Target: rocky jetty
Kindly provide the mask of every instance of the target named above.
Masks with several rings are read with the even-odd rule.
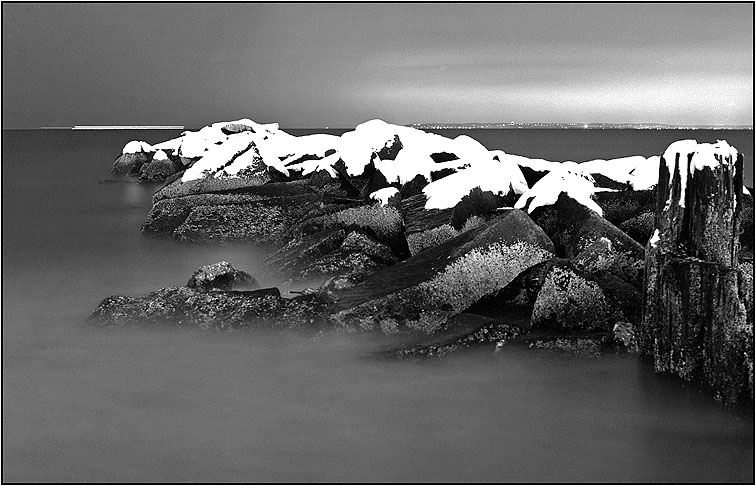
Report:
[[[394,356],[436,355],[476,342],[523,343],[536,348],[592,355],[607,349],[648,352],[651,317],[643,318],[644,294],[651,295],[643,276],[648,267],[649,240],[659,224],[657,183],[667,185],[666,157],[630,157],[581,163],[538,160],[487,149],[468,136],[449,138],[373,119],[340,136],[326,135],[293,136],[273,125],[245,119],[214,124],[155,145],[132,141],[124,149],[118,169],[150,180],[171,161],[175,170],[153,197],[153,205],[141,231],[173,235],[174,239],[199,243],[239,242],[271,248],[265,263],[284,283],[303,282],[311,288],[296,297],[281,296],[277,289],[239,291],[234,287],[254,280],[224,262],[199,270],[186,287],[171,287],[140,297],[111,297],[102,302],[89,321],[94,324],[117,325],[160,322],[223,329],[258,327],[312,328],[385,334],[395,340],[388,353]],[[753,242],[753,204],[738,178],[731,184],[745,215],[750,201],[750,219],[731,229],[737,241]]]

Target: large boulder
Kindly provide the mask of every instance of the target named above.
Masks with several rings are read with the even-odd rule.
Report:
[[[241,193],[201,194],[159,200],[155,202],[142,228],[142,232],[153,232],[172,235],[180,240],[199,242],[219,241],[274,242],[307,212],[311,206],[319,203],[320,195],[313,193],[276,197],[269,197],[248,192]]]
[[[503,288],[525,270],[553,256],[553,245],[543,231],[522,211],[510,210],[485,224],[466,232],[447,242],[423,252],[391,267],[377,272],[358,285],[336,294],[337,302],[331,318],[338,326],[350,329],[357,329],[432,333],[441,328],[451,318],[482,298]]]
[[[625,320],[623,315],[607,298],[598,282],[568,264],[558,263],[551,268],[544,281],[533,308],[531,322],[533,327],[569,331],[610,331],[616,323]]]
[[[642,246],[610,222],[597,213],[562,193],[558,197],[555,203],[551,205],[539,207],[532,211],[531,216],[536,223],[543,229],[553,242],[556,248],[557,255],[571,258],[576,256],[583,250],[601,238],[608,239],[616,250],[631,253],[641,259],[644,251]]]

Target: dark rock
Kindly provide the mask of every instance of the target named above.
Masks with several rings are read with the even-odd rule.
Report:
[[[215,330],[228,330],[258,328],[316,329],[323,324],[321,318],[328,304],[316,295],[305,295],[291,299],[282,299],[277,289],[263,289],[255,291],[221,291],[203,292],[185,287],[169,287],[135,298],[116,296],[105,299],[87,320],[90,326],[157,326],[196,327]]]
[[[187,287],[204,291],[208,291],[213,289],[226,290],[231,290],[236,286],[242,286],[252,288],[258,286],[254,278],[246,272],[237,270],[229,263],[224,261],[221,261],[213,264],[204,266],[194,272],[192,276],[187,283]]]
[[[245,194],[270,197],[290,196],[317,192],[307,181],[277,182],[279,183],[270,182],[263,176],[241,176],[243,177],[207,178],[194,180],[186,182],[177,181],[162,188],[153,195],[153,203],[164,199],[175,198],[192,195],[226,194]]]
[[[403,145],[398,135],[395,134],[392,140],[387,142],[376,154],[381,160],[395,160],[395,159],[399,152],[403,147]]]
[[[116,175],[139,175],[143,165],[149,163],[152,159],[153,153],[138,152],[122,154],[116,158],[111,169],[111,172]]]
[[[627,220],[637,216],[644,212],[655,210],[656,196],[655,191],[642,191],[625,190],[614,192],[596,192],[595,197],[597,204],[603,209],[603,217],[613,224],[618,225]]]
[[[654,212],[649,210],[650,211],[645,211],[636,216],[629,219],[620,224],[619,228],[640,244],[645,245],[653,233],[654,229],[654,223],[655,217]]]
[[[266,266],[287,278],[293,277],[301,273],[310,263],[319,259],[340,248],[346,236],[346,229],[339,227],[333,227],[314,233],[291,238],[288,243],[270,256],[266,261]]]
[[[280,197],[268,197],[249,192],[227,194],[203,194],[157,200],[154,204],[142,228],[143,232],[181,235],[185,240],[202,241],[223,239],[225,235],[232,239],[251,241],[274,241],[306,212],[313,205],[318,203],[320,196],[314,193]],[[249,224],[248,228],[241,226]]]
[[[432,153],[430,156],[435,163],[440,163],[447,162],[460,159],[456,154],[445,152],[438,152],[436,153]]]
[[[612,245],[615,251],[629,252],[641,258],[643,254],[643,247],[637,242],[601,216],[562,193],[558,198],[555,204],[536,208],[531,214],[534,221],[543,229],[553,242],[558,256],[562,256],[570,258],[577,256],[582,250],[601,238],[606,238]]]
[[[529,167],[523,166],[519,166],[528,186],[532,188],[538,181],[546,175],[550,171],[537,171]]]
[[[457,171],[455,170],[450,168],[446,168],[440,170],[432,171],[430,175],[431,175],[431,181],[434,182],[452,174],[453,174]]]
[[[498,208],[507,206],[512,207],[517,198],[515,194],[511,193],[506,196],[499,196],[490,191],[482,191],[479,187],[475,187],[465,196],[458,202],[452,210],[451,223],[455,229],[460,230],[468,219],[473,216],[488,216],[494,214]]]
[[[427,199],[425,195],[421,193],[416,195],[402,198],[399,209],[404,222],[405,232],[408,235],[425,231],[444,225],[451,223],[453,208],[440,210],[436,209],[424,209]]]
[[[604,188],[621,191],[632,190],[632,186],[626,183],[618,182],[602,174],[598,173],[592,173],[591,176],[593,177],[595,186],[599,188]]]
[[[411,180],[407,182],[400,187],[400,194],[403,200],[414,196],[422,194],[422,189],[430,183],[423,175],[418,174]]]
[[[443,326],[449,318],[457,314],[482,298],[503,288],[524,270],[551,257],[553,246],[541,229],[534,224],[526,214],[518,210],[511,210],[485,224],[464,233],[449,241],[372,275],[361,284],[350,288],[339,295],[332,319],[338,326],[354,329],[378,329],[397,326],[399,330],[434,332]]]
[[[243,132],[244,131],[249,131],[255,134],[255,130],[252,127],[245,124],[237,123],[230,123],[221,128],[221,130],[224,134],[229,135]]]
[[[198,243],[221,242],[244,242],[269,244],[279,240],[281,236],[307,209],[304,204],[316,202],[316,197],[305,198],[298,196],[292,205],[290,198],[267,199],[252,204],[208,205],[197,206],[191,209],[185,220],[173,231],[174,237],[180,240]]]
[[[752,197],[744,195],[741,216],[741,220],[740,224],[741,232],[739,236],[740,245],[744,248],[748,248],[753,250],[755,234],[754,229],[754,202]]]
[[[154,159],[150,162],[142,165],[139,178],[139,182],[163,182],[168,177],[176,173],[180,167],[173,161],[169,159]]]

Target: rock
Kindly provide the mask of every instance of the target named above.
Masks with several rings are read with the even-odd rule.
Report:
[[[169,158],[162,150],[159,150],[149,163],[143,164],[140,171],[139,182],[162,182],[168,177],[176,173],[181,167],[180,162],[175,162]]]
[[[626,220],[619,225],[619,229],[639,243],[645,246],[654,231],[654,220],[655,218],[654,211],[649,210],[643,212],[638,215]]]
[[[258,286],[254,278],[246,272],[237,270],[229,263],[224,261],[221,261],[213,264],[204,266],[194,272],[187,284],[187,287],[203,291],[207,291],[215,289],[224,290],[231,290],[237,286],[242,286],[248,288],[253,288]]]
[[[558,264],[553,266],[547,275],[540,290],[534,306],[531,321],[534,328],[574,331],[610,331],[616,323],[625,319],[621,312],[609,301],[598,283],[578,270],[566,264]]]
[[[398,331],[432,333],[439,329],[451,318],[482,298],[503,288],[526,269],[552,256],[553,246],[541,229],[534,224],[526,214],[518,210],[511,210],[485,224],[466,232],[447,242],[373,274],[363,282],[337,295],[338,299],[331,318],[338,326],[350,329],[380,329],[395,321]]]
[[[248,125],[241,123],[230,123],[220,128],[222,132],[227,135],[238,133],[245,131],[249,131],[255,133],[254,128]]]
[[[155,193],[153,197],[154,203],[163,199],[175,198],[192,195],[213,194],[243,194],[270,197],[276,197],[306,194],[313,194],[318,192],[307,181],[277,182],[279,183],[269,182],[269,179],[261,175],[247,176],[199,179],[186,182],[176,181],[165,186]]]
[[[529,347],[546,351],[563,353],[583,358],[588,357],[598,358],[603,354],[603,350],[611,345],[611,336],[606,333],[595,333],[591,335],[579,336],[567,336],[561,335],[544,337],[530,340]]]
[[[615,192],[597,192],[595,195],[596,202],[603,209],[603,217],[613,224],[618,226],[622,223],[643,213],[649,211],[655,211],[656,197],[655,191],[648,190],[644,191],[623,190]]]
[[[282,299],[277,288],[249,291],[221,291],[203,292],[186,287],[167,287],[137,298],[118,296],[106,298],[87,320],[88,325],[106,327],[139,326],[157,326],[194,327],[219,331],[256,328],[301,329],[317,330],[323,323],[320,318],[324,313],[326,304],[316,295],[305,295],[291,299]]]
[[[153,232],[167,234],[186,241],[203,242],[228,240],[254,242],[274,242],[309,210],[311,206],[319,203],[320,196],[314,193],[277,197],[269,197],[248,192],[234,194],[204,194],[162,199],[155,202],[142,228],[142,232]]]
[[[471,216],[488,216],[494,214],[498,208],[505,207],[512,207],[516,201],[517,197],[514,193],[510,192],[507,196],[499,196],[490,191],[483,191],[478,187],[471,189],[469,194],[463,197],[453,208],[451,218],[451,224],[455,229],[460,230]]]
[[[588,274],[595,275],[604,272],[611,273],[640,289],[643,285],[643,275],[645,266],[644,255],[630,249],[618,248],[608,238],[602,237],[587,246],[572,260],[572,264],[578,269]]]
[[[496,342],[500,347],[520,335],[522,331],[517,327],[499,320],[465,312],[451,318],[443,328],[431,335],[412,335],[402,338],[400,344],[393,344],[386,350],[378,351],[377,355],[387,355],[391,357],[403,359],[414,359],[441,356],[470,346]],[[391,334],[391,328],[381,329],[385,334]]]
[[[643,247],[607,220],[562,193],[553,205],[540,207],[534,210],[531,215],[534,221],[543,229],[553,242],[558,256],[562,256],[570,258],[577,256],[581,251],[599,239],[604,238],[610,241],[616,251],[628,252],[640,258],[643,254]]]
[[[403,184],[400,188],[400,194],[403,199],[409,198],[413,196],[421,195],[424,187],[430,183],[422,174],[418,174],[411,180]]]
[[[149,163],[152,159],[153,153],[137,152],[135,153],[125,153],[116,158],[111,169],[111,172],[116,175],[139,175],[143,165]]]
[[[741,224],[740,222],[741,231],[739,238],[741,247],[753,250],[754,248],[754,240],[755,236],[754,227],[754,201],[752,197],[744,195],[743,200],[743,205],[741,215]]]

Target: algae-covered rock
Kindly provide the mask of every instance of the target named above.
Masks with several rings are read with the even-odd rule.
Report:
[[[255,288],[258,284],[253,277],[246,272],[235,269],[229,262],[221,261],[213,264],[204,266],[194,272],[187,284],[187,287],[203,291],[208,291],[213,289],[226,290],[231,290],[235,287]]]
[[[604,331],[611,330],[615,323],[624,319],[622,313],[609,301],[598,283],[580,272],[566,265],[555,265],[546,277],[537,298],[533,309],[531,322],[534,327],[552,329],[591,331]]]
[[[352,329],[383,329],[388,321],[395,323],[398,330],[430,333],[440,329],[446,321],[483,297],[503,288],[525,269],[552,257],[553,246],[542,230],[535,225],[526,214],[518,210],[512,210],[445,243],[421,253],[369,277],[362,283],[348,289],[340,295],[332,318],[337,325]]]

